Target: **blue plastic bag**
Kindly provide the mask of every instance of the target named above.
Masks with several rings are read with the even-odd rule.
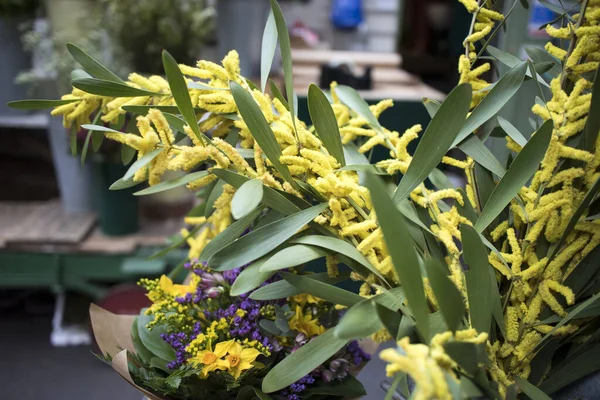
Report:
[[[331,20],[334,26],[339,29],[353,29],[359,26],[363,20],[362,0],[333,0],[331,12]]]

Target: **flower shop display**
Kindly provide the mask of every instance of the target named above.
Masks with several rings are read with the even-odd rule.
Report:
[[[238,54],[232,50],[220,64],[200,60],[195,66],[179,64],[166,52],[162,54],[166,78],[131,74],[125,82],[82,52],[75,55],[91,77],[73,80],[74,91],[59,100],[15,102],[18,107],[54,107],[53,115],[63,115],[65,124],[105,133],[106,138],[128,145],[137,152],[137,160],[113,188],[149,183],[135,194],[144,195],[185,185],[205,201],[185,218],[189,226],[169,248],[188,244],[190,279],[181,286],[167,277],[141,281],[153,303],[132,326],[135,354],[119,353],[117,368],[150,394],[175,398],[201,398],[206,389],[224,398],[308,398],[314,385],[326,391],[314,396],[357,396],[327,389],[342,374],[341,386],[352,385],[350,367],[365,360],[354,340],[368,338],[378,342],[396,338],[398,347],[380,352],[393,382],[387,398],[397,391],[413,399],[514,398],[544,399],[600,368],[598,329],[599,270],[600,84],[598,77],[600,0],[583,0],[544,27],[552,39],[544,49],[530,48],[526,62],[489,44],[506,19],[489,1],[459,0],[474,17],[458,65],[461,81],[442,103],[427,99],[423,103],[433,118],[425,130],[417,124],[404,132],[388,131],[377,119],[393,103],[388,100],[369,107],[352,88],[333,84],[328,94],[312,84],[307,93],[312,126],[297,119],[292,81],[289,37],[279,5],[273,0],[263,47],[263,74],[259,87],[240,75]],[[527,79],[534,81],[540,95],[531,109],[531,132],[522,132],[497,114]],[[285,79],[285,98],[274,85],[265,93],[278,33]],[[89,123],[93,114],[108,123],[127,113],[137,114],[138,134]],[[502,165],[484,144],[491,135],[504,137],[511,154],[508,165]],[[456,189],[438,168],[439,163],[463,172],[466,186]],[[376,145],[388,149],[390,158],[372,164],[367,156]],[[495,81],[487,81],[493,59],[509,69]],[[302,265],[323,258],[325,271],[311,274]],[[357,294],[342,287],[346,279],[362,283]],[[176,180],[160,179],[169,170],[189,172]],[[407,152],[407,144],[420,138],[414,155]],[[528,6],[527,0],[515,0],[509,9]],[[457,147],[465,157],[445,155]],[[409,390],[408,375],[415,385]]]

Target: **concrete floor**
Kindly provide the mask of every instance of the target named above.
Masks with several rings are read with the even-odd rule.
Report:
[[[8,305],[0,305],[0,399],[9,400],[142,400],[142,395],[130,386],[107,366],[95,358],[89,346],[55,348],[51,346],[49,340],[52,315],[51,297],[38,295],[33,308],[30,299]],[[358,376],[369,394],[364,400],[381,400],[386,396],[380,385],[385,376],[384,364],[376,356]]]

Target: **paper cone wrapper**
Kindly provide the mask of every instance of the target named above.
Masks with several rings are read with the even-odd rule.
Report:
[[[129,363],[128,352],[136,354],[131,335],[131,327],[137,315],[120,315],[114,314],[94,304],[90,304],[90,316],[93,332],[97,343],[103,355],[109,355],[112,359],[112,367],[121,377],[151,400],[167,400],[167,398],[160,397],[152,393],[136,384],[130,374],[128,364]]]

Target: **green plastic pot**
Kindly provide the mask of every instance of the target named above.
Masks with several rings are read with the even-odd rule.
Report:
[[[110,186],[124,175],[128,167],[121,164],[112,163],[104,161],[99,162],[93,162],[93,193],[100,227],[103,233],[108,236],[120,236],[134,233],[138,231],[139,224],[138,199],[132,194],[137,190],[133,188],[121,190],[109,190]]]

